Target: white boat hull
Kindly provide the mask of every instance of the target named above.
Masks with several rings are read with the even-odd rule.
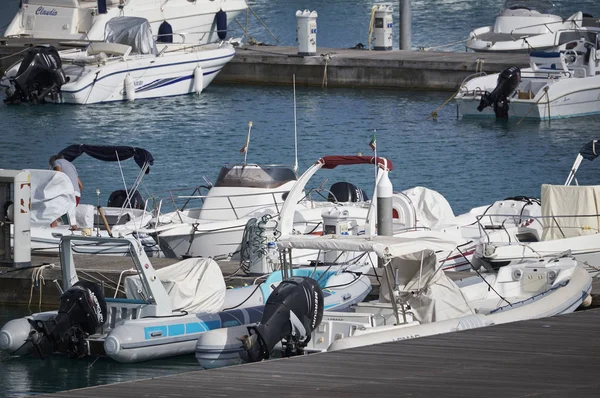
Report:
[[[213,1],[201,0],[192,2],[185,0],[171,0],[166,3],[144,0],[128,0],[124,6],[119,7],[119,1],[107,1],[107,14],[98,14],[96,2],[69,0],[46,0],[40,1],[32,0],[24,3],[5,31],[4,36],[23,36],[44,39],[84,41],[104,41],[105,24],[109,19],[123,15],[141,17],[148,19],[155,35],[158,34],[160,24],[166,21],[172,26],[173,32],[183,35],[188,43],[204,44],[218,40],[215,23],[215,15],[220,10],[227,12],[227,26],[231,29],[238,14],[247,8],[245,0],[221,0]],[[175,35],[174,41],[181,40],[181,36]]]
[[[122,61],[108,63],[96,69],[84,69],[84,74],[75,81],[63,85],[60,92],[60,102],[71,104],[90,104],[103,102],[124,101],[129,100],[125,82],[129,75],[133,82],[135,99],[143,99],[183,95],[196,92],[194,77],[194,70],[200,66],[202,73],[202,87],[206,88],[227,62],[231,60],[235,54],[235,50],[229,45],[221,48],[192,52],[181,53],[171,56],[140,56],[132,57]],[[82,73],[82,66],[66,64],[63,68],[68,76],[76,76]]]

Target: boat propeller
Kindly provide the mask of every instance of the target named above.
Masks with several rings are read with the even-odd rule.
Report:
[[[310,336],[313,330],[318,327],[322,320],[324,308],[322,291],[315,279],[304,277],[293,277],[282,281],[272,293],[267,300],[261,321],[258,325],[248,327],[248,335],[242,337],[241,340],[251,362],[256,362],[269,358],[276,345],[281,341],[283,345],[283,355],[287,357],[302,354],[304,348],[310,340]]]
[[[106,320],[107,308],[101,288],[96,284],[86,281],[79,281],[61,295],[60,300],[60,306],[57,316],[48,320],[29,320],[32,328],[27,339],[33,346],[36,354],[42,359],[57,351],[66,352],[71,358],[81,358],[88,355],[86,337],[97,332]]]

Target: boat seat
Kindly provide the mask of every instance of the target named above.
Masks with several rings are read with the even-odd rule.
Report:
[[[88,45],[87,50],[87,55],[97,55],[101,53],[104,53],[109,56],[113,55],[126,57],[132,51],[132,47],[127,45],[116,43],[97,42],[93,42]]]
[[[531,52],[530,55],[530,64],[531,68],[535,71],[554,72],[567,72],[569,71],[566,65],[565,54],[558,52]]]

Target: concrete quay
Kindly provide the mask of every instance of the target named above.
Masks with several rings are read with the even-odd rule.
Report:
[[[410,89],[456,91],[465,78],[477,72],[497,73],[512,65],[523,67],[528,66],[528,56],[524,54],[488,54],[469,52],[410,51],[406,50],[372,51],[361,49],[317,48],[317,54],[313,56],[299,56],[297,47],[283,46],[249,46],[237,48],[235,57],[222,70],[212,84],[292,85],[292,75],[296,75],[297,86],[330,87],[349,87],[391,89]],[[86,44],[81,42],[48,41],[23,38],[0,38],[0,73],[23,57],[27,49],[31,46],[41,44],[52,44],[60,50]]]
[[[215,79],[213,84],[223,83],[269,85],[291,85],[294,74],[298,86],[375,88],[382,89],[414,89],[448,91],[456,91],[465,78],[479,71],[490,73],[497,73],[513,65],[526,68],[529,64],[528,54],[486,54],[470,52],[445,52],[394,50],[390,51],[372,51],[356,49],[318,48],[316,56],[298,56],[296,47],[272,46],[250,46],[236,49],[236,55],[223,69]]]

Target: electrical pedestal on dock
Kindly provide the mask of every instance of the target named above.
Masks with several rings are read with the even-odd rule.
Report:
[[[317,24],[316,20],[319,14],[315,11],[306,10],[302,11],[298,10],[296,13],[297,21],[297,30],[298,52],[299,55],[316,55]]]
[[[374,18],[373,21],[374,45],[373,50],[382,50],[387,51],[392,50],[393,42],[393,8],[391,3],[384,3],[380,4],[373,5]]]
[[[30,212],[31,204],[31,193],[30,172],[22,170],[6,170],[2,169],[0,172],[0,262],[17,268],[31,266]],[[11,250],[11,228],[12,230],[13,250]]]

